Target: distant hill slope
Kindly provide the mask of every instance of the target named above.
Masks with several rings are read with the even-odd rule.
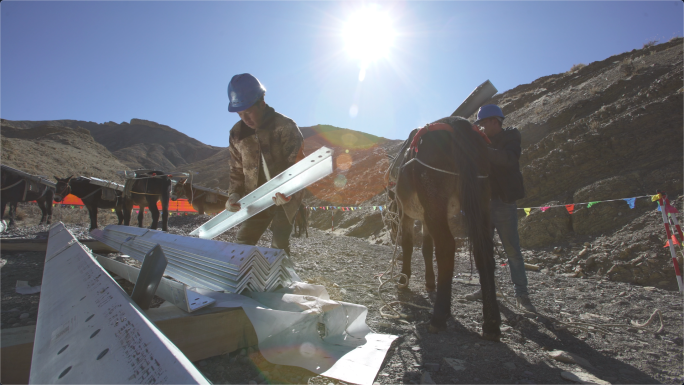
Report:
[[[93,176],[114,181],[121,182],[122,178],[115,173],[128,168],[120,162],[103,146],[95,141],[88,130],[80,128],[73,128],[58,126],[38,126],[31,128],[17,128],[3,122],[1,129],[2,164],[36,175],[44,175],[54,181],[54,176],[62,177],[75,176]]]
[[[221,148],[204,144],[168,126],[141,119],[131,119],[130,123],[123,122],[121,124],[110,122],[100,124],[92,122],[73,120],[31,121],[6,121],[16,128],[30,128],[42,125],[60,126],[74,128],[80,127],[88,130],[96,141],[104,146],[130,169],[142,168],[166,170],[173,169],[191,163],[203,160],[216,154]]]

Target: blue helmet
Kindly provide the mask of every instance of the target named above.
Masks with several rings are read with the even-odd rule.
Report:
[[[491,117],[499,117],[502,122],[505,117],[501,109],[497,105],[493,104],[489,104],[481,107],[480,108],[477,115],[477,119],[474,124],[476,124],[482,120]]]
[[[239,74],[232,77],[227,90],[229,100],[228,111],[231,112],[237,112],[242,111],[250,107],[258,100],[265,95],[266,90],[256,77],[248,73],[243,74]]]

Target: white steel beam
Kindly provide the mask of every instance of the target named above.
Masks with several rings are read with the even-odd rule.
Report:
[[[239,200],[242,207],[238,212],[223,211],[189,234],[210,240],[273,205],[273,198],[276,192],[290,196],[332,173],[333,169],[332,156],[332,150],[326,147],[321,148],[292,166],[267,182],[248,195]]]
[[[29,384],[79,383],[96,384],[106,383],[110,384],[139,383],[156,384],[179,383],[208,384],[208,382],[176,346],[167,339],[130,299],[126,294],[95,260],[90,251],[80,244],[61,222],[51,227],[44,269]]]

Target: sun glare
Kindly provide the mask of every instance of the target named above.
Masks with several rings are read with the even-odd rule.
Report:
[[[395,33],[392,27],[392,23],[388,14],[381,11],[378,6],[370,6],[360,10],[351,16],[344,28],[343,35],[347,52],[354,58],[360,60],[362,67],[366,67],[370,63],[376,60],[387,56],[394,40]]]

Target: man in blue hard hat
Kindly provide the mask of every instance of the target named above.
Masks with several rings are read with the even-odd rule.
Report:
[[[229,111],[238,113],[241,119],[232,127],[229,138],[230,174],[229,198],[226,204],[226,209],[235,212],[241,209],[240,199],[285,170],[302,158],[303,137],[296,123],[291,119],[277,112],[265,103],[264,99],[266,88],[252,75],[247,73],[233,76],[228,86]],[[290,255],[289,239],[294,217],[301,203],[302,193],[297,193],[290,197],[277,193],[272,197],[275,205],[248,219],[240,225],[237,236],[237,243],[255,245],[269,226],[273,233],[271,247],[283,249]]]
[[[518,229],[518,218],[516,200],[521,199],[525,196],[522,176],[519,165],[519,160],[521,153],[521,136],[519,131],[514,127],[503,128],[502,124],[505,117],[502,111],[497,105],[490,104],[480,107],[475,124],[492,140],[487,151],[491,169],[489,178],[491,187],[491,217],[493,226],[500,238],[509,262],[511,278],[514,285],[517,306],[532,312],[537,312],[529,297],[527,287],[527,280],[523,257],[520,248]],[[475,300],[483,298],[480,290],[465,296],[467,300]]]

